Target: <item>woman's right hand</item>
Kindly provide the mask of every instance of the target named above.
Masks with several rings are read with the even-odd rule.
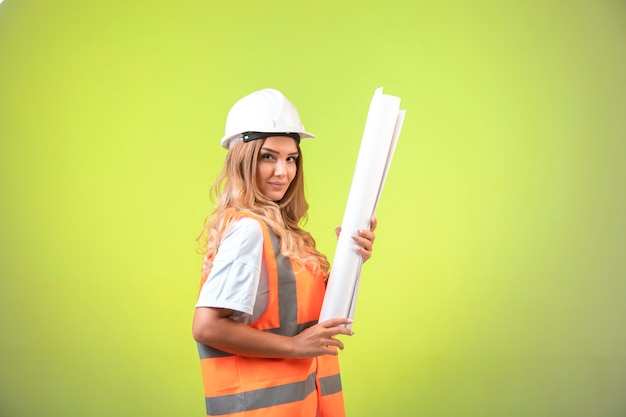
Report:
[[[351,336],[355,333],[351,329],[341,326],[351,324],[352,320],[345,318],[333,318],[309,327],[299,334],[293,337],[294,347],[294,357],[314,357],[322,355],[338,355],[338,349],[343,350],[345,345],[339,340],[334,337],[339,334]]]

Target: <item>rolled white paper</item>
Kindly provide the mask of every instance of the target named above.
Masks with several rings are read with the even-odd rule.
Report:
[[[376,89],[370,105],[356,165],[334,257],[333,263],[319,319],[320,322],[335,317],[349,318],[353,319],[357,296],[362,262],[362,257],[355,249],[355,244],[352,238],[359,229],[369,229],[371,219],[375,211],[394,152],[404,119],[405,111],[399,109],[400,98],[382,93],[382,87]]]

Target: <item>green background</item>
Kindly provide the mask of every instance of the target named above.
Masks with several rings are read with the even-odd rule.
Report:
[[[190,329],[201,264],[194,240],[210,207],[208,192],[226,153],[219,145],[228,108],[241,96],[266,86],[281,89],[296,105],[307,129],[319,137],[303,142],[310,213],[308,228],[331,259],[335,248],[334,226],[340,225],[371,95],[376,87],[401,98],[407,117],[377,214],[380,220],[374,256],[364,267],[354,330],[341,354],[347,411],[349,416],[543,416],[620,417],[626,414],[626,2],[617,0],[451,1],[151,1],[5,0],[0,6],[0,416],[202,416],[204,408],[198,360]]]

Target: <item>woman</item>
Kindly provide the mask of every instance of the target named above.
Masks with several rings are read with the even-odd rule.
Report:
[[[206,246],[200,291],[193,322],[193,337],[198,342],[205,393],[207,415],[240,416],[344,416],[344,409],[336,350],[344,347],[336,335],[351,335],[352,331],[344,326],[351,322],[345,318],[335,318],[317,324],[330,265],[325,256],[316,250],[314,239],[299,226],[308,210],[303,187],[303,168],[300,139],[315,137],[304,130],[294,105],[278,90],[264,89],[240,99],[231,109],[227,118],[226,133],[221,142],[228,152],[223,170],[213,189],[217,199],[217,207],[210,216],[202,239]],[[359,231],[353,238],[358,252],[367,260],[371,255],[376,219],[372,219],[372,230]]]

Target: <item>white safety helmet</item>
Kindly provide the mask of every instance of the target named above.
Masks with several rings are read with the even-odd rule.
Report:
[[[270,136],[289,136],[298,140],[302,138],[314,138],[314,135],[305,131],[295,107],[282,93],[274,89],[263,89],[252,93],[242,98],[233,105],[228,114],[226,124],[225,135],[221,140],[221,145],[228,150],[237,140],[249,141]]]

